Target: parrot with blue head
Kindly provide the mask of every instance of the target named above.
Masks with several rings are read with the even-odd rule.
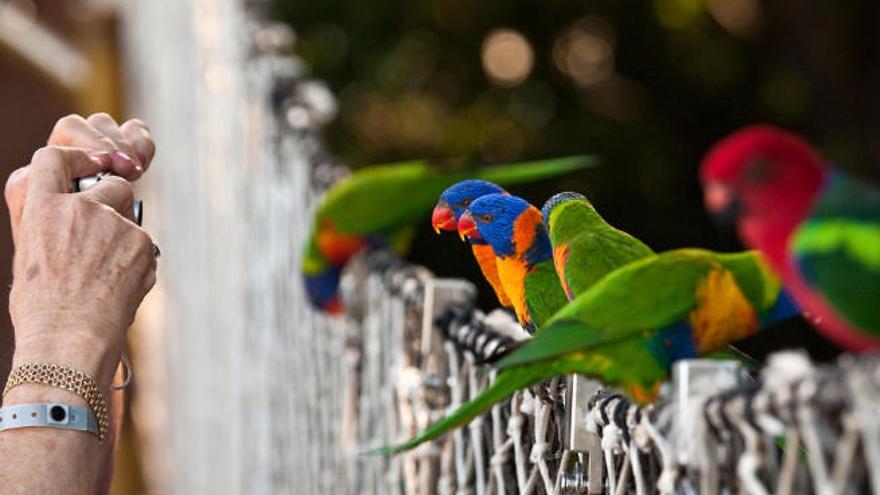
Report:
[[[510,194],[496,193],[483,196],[473,201],[458,221],[458,230],[462,237],[482,240],[489,244],[495,253],[499,282],[510,301],[521,325],[531,332],[541,328],[545,321],[568,302],[555,269],[549,237],[540,211],[524,199]]]
[[[313,217],[311,232],[304,249],[301,266],[307,297],[314,307],[331,314],[340,313],[343,309],[337,292],[342,271],[354,255],[364,250],[389,248],[401,255],[405,255],[413,236],[413,227],[436,203],[438,195],[451,185],[469,178],[490,181],[500,184],[518,184],[550,177],[592,166],[596,160],[586,156],[567,157],[504,165],[450,169],[440,167],[423,160],[376,166],[360,169],[336,184],[324,195]]]
[[[457,222],[472,202],[481,197],[491,194],[507,194],[505,190],[496,184],[482,180],[469,179],[459,182],[448,188],[441,194],[439,200],[432,213],[432,226],[438,234],[442,231],[457,231]],[[489,283],[502,307],[509,308],[512,304],[501,283],[498,272],[495,253],[490,244],[480,237],[472,237],[468,239],[474,257],[485,279]]]

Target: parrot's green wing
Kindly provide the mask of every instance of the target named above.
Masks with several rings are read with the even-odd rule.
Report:
[[[561,193],[548,200],[543,209],[545,219],[554,251],[554,261],[558,273],[567,294],[572,299],[585,291],[607,274],[633,261],[652,255],[653,251],[641,241],[627,233],[617,229],[605,222],[585,197],[575,193]]]
[[[794,233],[789,249],[796,265],[806,282],[826,299],[839,313],[861,330],[880,337],[880,313],[877,309],[877,303],[880,299],[880,189],[848,177],[841,173],[836,173],[812,215]]]
[[[702,298],[717,305],[716,311],[724,311],[738,292],[754,310],[756,319],[774,304],[779,294],[779,282],[768,269],[758,254],[754,252],[723,254],[694,249],[680,249],[648,257],[629,264],[607,276],[556,314],[547,324],[545,329],[510,355],[499,361],[498,366],[503,368],[551,358],[575,351],[585,351],[633,336],[649,337],[656,332],[686,319],[699,303],[699,288],[711,272],[731,275],[736,286],[736,292],[725,280],[709,286]]]
[[[375,451],[387,454],[402,452],[465,424],[514,392],[544,379],[574,373],[597,377],[607,384],[623,386],[632,396],[647,398],[667,376],[668,363],[646,343],[649,334],[681,319],[697,306],[701,298],[710,301],[707,318],[730,315],[724,310],[731,303],[727,299],[739,297],[738,305],[747,304],[768,308],[779,293],[779,285],[755,253],[719,254],[701,250],[683,249],[652,256],[628,265],[607,276],[553,317],[546,328],[522,347],[500,362],[501,369],[495,382],[475,398],[429,428],[422,434],[401,445]],[[738,296],[729,293],[734,285]],[[607,304],[620,306],[603,309]]]
[[[415,222],[436,203],[439,195],[451,185],[465,179],[478,179],[491,181],[503,186],[517,184],[550,177],[595,165],[596,158],[588,156],[573,156],[561,158],[483,167],[446,170],[434,166],[423,160],[375,166],[357,170],[352,175],[333,186],[326,194],[316,213],[317,224],[326,219],[332,220],[336,230],[346,234],[370,234],[382,232]]]

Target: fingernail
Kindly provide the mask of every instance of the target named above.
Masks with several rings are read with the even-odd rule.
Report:
[[[143,167],[140,165],[135,165],[135,170],[137,173],[142,174],[144,171]]]
[[[121,165],[130,163],[133,161],[131,157],[124,153],[119,151],[113,151],[111,154],[114,163]]]
[[[112,159],[109,153],[105,151],[98,151],[95,150],[91,151],[86,152],[88,156],[98,161],[105,166],[109,166]]]

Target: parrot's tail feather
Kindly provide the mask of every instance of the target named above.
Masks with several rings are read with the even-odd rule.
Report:
[[[462,405],[455,411],[429,427],[421,434],[399,445],[382,447],[368,452],[367,455],[393,455],[410,450],[427,441],[432,440],[449,431],[468,423],[474,418],[484,413],[497,403],[505,399],[516,391],[527,387],[553,374],[539,363],[534,365],[512,368],[499,373],[496,379],[491,385],[472,400]]]
[[[486,167],[473,171],[472,178],[484,180],[504,185],[512,185],[539,180],[590,167],[596,166],[599,162],[598,157],[589,155],[578,155],[565,157],[510,164],[504,166]]]

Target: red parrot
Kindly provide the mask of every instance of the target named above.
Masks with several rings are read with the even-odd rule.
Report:
[[[848,175],[830,166],[803,138],[784,130],[768,126],[751,126],[738,131],[714,145],[703,160],[701,174],[707,208],[712,212],[736,220],[739,234],[744,243],[761,251],[780,275],[790,293],[818,329],[844,348],[857,351],[880,348],[880,227],[880,188]]]

